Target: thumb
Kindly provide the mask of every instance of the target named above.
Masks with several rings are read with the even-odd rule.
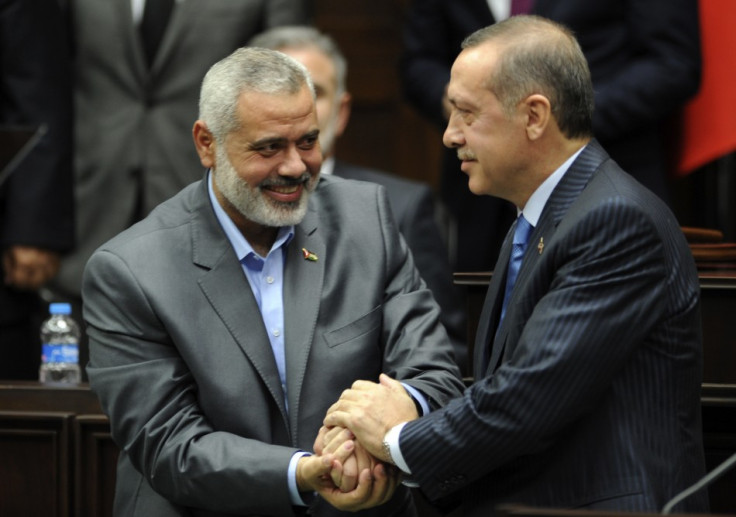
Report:
[[[393,391],[402,390],[400,391],[405,391],[403,385],[398,381],[392,378],[385,374],[381,373],[379,377],[379,383],[384,386]]]

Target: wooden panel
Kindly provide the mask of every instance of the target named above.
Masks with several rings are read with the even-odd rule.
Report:
[[[78,445],[76,449],[75,468],[76,483],[75,498],[75,515],[82,517],[104,517],[113,515],[112,511],[115,487],[115,477],[118,454],[118,449],[112,440],[107,417],[100,415],[78,415],[75,422],[75,440]]]
[[[7,411],[23,411],[27,410],[57,412],[61,411],[82,414],[102,414],[101,408],[97,397],[90,390],[87,384],[71,386],[43,384],[35,381],[0,381],[0,410]]]
[[[402,38],[403,19],[408,1],[404,0],[376,0],[369,2],[346,2],[338,0],[315,0],[315,25],[321,30],[331,35],[340,47],[348,62],[348,89],[353,97],[353,111],[346,132],[337,144],[336,155],[343,160],[366,166],[377,168],[396,175],[426,182],[437,191],[441,162],[441,132],[420,116],[403,100],[399,72],[400,60],[403,47]]]
[[[0,484],[2,496],[0,500],[0,516],[24,516],[65,517],[70,515],[69,508],[72,486],[72,476],[70,454],[72,449],[71,436],[71,422],[73,415],[69,413],[17,412],[0,411]]]
[[[703,330],[704,356],[704,381],[711,383],[725,383],[736,384],[736,334],[731,324],[736,313],[736,274],[716,273],[701,273],[701,295]]]

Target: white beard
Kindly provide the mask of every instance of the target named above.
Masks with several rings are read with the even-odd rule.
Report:
[[[224,146],[216,145],[216,162],[219,166],[214,169],[214,181],[222,195],[247,219],[256,223],[270,227],[279,227],[296,225],[301,222],[307,211],[308,200],[310,192],[314,190],[317,178],[312,176],[306,171],[301,178],[295,179],[265,180],[255,187],[250,186],[246,181],[240,178],[228,158]],[[303,182],[305,187],[301,197],[297,202],[284,203],[273,200],[262,193],[261,189],[265,186],[277,184],[281,185],[299,183]]]

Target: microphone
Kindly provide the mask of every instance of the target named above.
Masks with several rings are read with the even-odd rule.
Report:
[[[736,464],[736,452],[705,476],[695,483],[672,498],[663,508],[661,512],[664,515],[669,515],[673,507],[691,495],[712,483],[714,481]]]

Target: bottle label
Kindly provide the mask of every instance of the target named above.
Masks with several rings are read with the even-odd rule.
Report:
[[[77,344],[66,344],[44,343],[42,346],[42,363],[78,363],[79,352]]]

